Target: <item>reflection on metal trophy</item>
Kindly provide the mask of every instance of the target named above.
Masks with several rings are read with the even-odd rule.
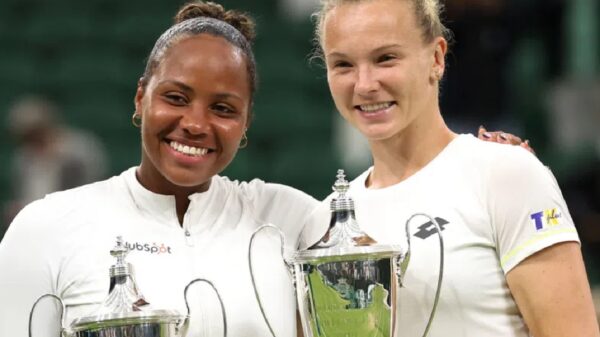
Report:
[[[403,285],[403,279],[410,260],[410,245],[409,224],[415,216],[427,216],[436,227],[440,240],[440,269],[436,294],[432,311],[423,336],[427,335],[433,319],[439,297],[443,272],[443,243],[439,226],[436,220],[425,214],[416,214],[410,217],[406,223],[407,243],[405,254],[397,245],[382,245],[378,243],[361,230],[355,219],[354,202],[347,194],[350,184],[346,181],[343,170],[339,170],[333,189],[337,194],[331,201],[331,222],[328,230],[321,240],[308,249],[296,252],[292,258],[284,260],[292,274],[305,337],[392,337],[402,329],[396,326],[396,311],[401,303],[397,303],[397,292]],[[256,230],[251,238],[248,256],[251,274],[257,300],[264,318],[273,336],[275,335],[265,314],[254,280],[251,253],[254,236],[260,231],[266,228],[277,228],[270,225],[265,225]]]
[[[210,281],[199,278],[192,281],[185,287],[184,296],[187,308],[187,314],[182,314],[174,310],[159,310],[153,309],[140,292],[135,281],[132,265],[124,261],[128,251],[121,237],[118,237],[116,246],[110,252],[112,256],[116,258],[116,263],[110,267],[110,283],[109,294],[95,315],[75,319],[69,326],[65,327],[64,317],[65,305],[61,298],[52,294],[43,295],[35,302],[30,312],[29,325],[29,337],[32,337],[32,322],[36,306],[45,298],[51,298],[59,302],[61,306],[61,337],[183,337],[186,333],[190,316],[190,311],[187,297],[188,289],[194,284],[200,282],[207,283],[215,291],[221,306],[223,321],[224,336],[227,336],[227,326],[224,307],[219,293]]]

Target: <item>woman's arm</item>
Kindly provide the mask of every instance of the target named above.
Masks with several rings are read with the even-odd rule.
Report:
[[[51,276],[54,269],[50,259],[58,254],[58,248],[50,244],[52,236],[43,224],[49,217],[42,202],[38,201],[26,207],[14,220],[0,244],[0,336],[26,337],[28,332],[28,321],[31,308],[37,298],[46,293],[55,293]],[[52,322],[59,322],[59,313],[54,311],[58,308],[52,305],[45,305],[53,301],[44,301],[35,311],[41,313],[35,316],[36,327],[46,327],[57,326]],[[35,331],[45,331],[40,328]]]
[[[599,327],[596,317],[579,243],[575,242],[563,242],[544,249],[527,258],[520,263],[507,273],[507,282],[517,304],[532,335],[536,337],[568,336],[587,337],[600,337]]]

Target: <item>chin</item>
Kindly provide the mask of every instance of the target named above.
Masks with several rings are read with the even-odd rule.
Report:
[[[399,132],[395,132],[388,127],[376,126],[369,126],[365,127],[358,128],[359,132],[366,138],[370,141],[379,141],[384,140],[390,138]]]
[[[203,185],[210,181],[213,175],[209,175],[205,173],[200,173],[191,171],[183,170],[177,170],[169,172],[164,175],[167,180],[172,184],[176,186],[186,188],[190,188]]]

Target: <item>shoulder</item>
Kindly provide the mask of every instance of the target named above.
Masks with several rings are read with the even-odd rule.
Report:
[[[97,203],[105,202],[109,200],[114,200],[116,196],[122,192],[126,186],[124,177],[122,176],[114,176],[108,179],[84,185],[63,191],[52,193],[41,200],[49,205],[58,206],[63,212],[67,212],[77,209],[89,207],[95,207],[103,205]]]
[[[125,185],[121,176],[117,176],[106,180],[85,185],[64,191],[56,192],[47,195],[43,198],[30,203],[19,212],[9,227],[9,231],[20,229],[36,229],[40,230],[47,226],[51,225],[56,229],[53,224],[59,224],[65,222],[70,218],[82,215],[92,216],[96,209],[102,208],[106,205],[112,202],[117,202],[118,191]]]
[[[269,183],[257,178],[247,181],[230,180],[230,178],[223,176],[216,176],[214,179],[218,186],[227,190],[228,192],[237,194],[251,201],[257,201],[277,199],[281,201],[287,200],[291,202],[298,202],[317,203],[316,199],[302,191],[293,187],[276,183]]]
[[[527,154],[535,158],[535,156],[528,151],[518,146],[490,142],[481,140],[470,134],[462,134],[450,144],[451,148],[450,153],[452,157],[461,157],[467,159],[480,159],[480,162],[486,163],[490,161],[498,159],[500,157],[507,157],[522,156]]]
[[[461,135],[459,141],[452,154],[453,158],[463,166],[479,171],[483,176],[484,179],[490,179],[500,182],[504,182],[508,179],[541,173],[546,176],[550,171],[542,164],[536,156],[520,146],[516,146],[482,141],[471,135]]]

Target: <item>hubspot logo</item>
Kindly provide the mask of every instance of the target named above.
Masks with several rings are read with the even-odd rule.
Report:
[[[163,243],[159,245],[160,244],[154,243],[150,244],[146,243],[140,243],[136,242],[134,243],[126,242],[125,244],[128,250],[132,251],[136,250],[137,251],[149,252],[151,254],[172,254],[171,247],[167,246]]]

